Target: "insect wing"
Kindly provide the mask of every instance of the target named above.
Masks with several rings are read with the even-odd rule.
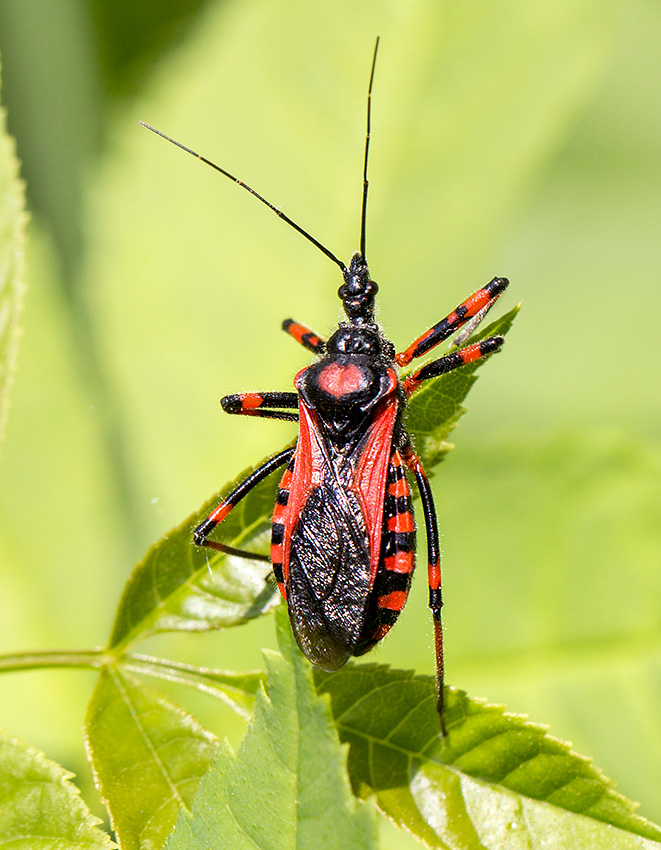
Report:
[[[362,631],[368,602],[378,567],[381,548],[384,497],[397,405],[394,396],[385,400],[354,452],[346,457],[335,453],[322,432],[315,413],[300,402],[300,430],[287,506],[274,514],[274,523],[282,523],[282,560],[287,602],[292,628],[299,646],[310,660],[327,670],[339,669],[352,655]]]

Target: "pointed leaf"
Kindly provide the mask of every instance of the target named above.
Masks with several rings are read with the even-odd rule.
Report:
[[[161,847],[176,818],[181,806],[190,807],[201,778],[217,751],[217,742],[214,736],[181,709],[118,667],[109,666],[103,673],[89,706],[86,722],[87,743],[97,785],[110,813],[122,850],[144,850]]]
[[[178,630],[201,631],[238,625],[271,609],[279,600],[274,582],[267,580],[271,572],[270,564],[202,549],[193,545],[191,532],[231,490],[250,473],[252,469],[245,471],[180,525],[156,543],[137,566],[128,581],[119,606],[110,643],[110,647],[125,646],[158,632]],[[235,547],[264,554],[268,552],[271,517],[278,485],[282,472],[277,469],[247,495],[219,526],[218,540]]]
[[[589,760],[572,751],[569,745],[546,734],[546,729],[453,689],[447,689],[446,739],[440,737],[433,679],[375,665],[349,666],[335,674],[314,673],[319,691],[331,695],[332,709],[341,739],[350,745],[349,772],[354,789],[361,796],[375,795],[381,811],[433,847],[528,848],[661,847],[661,829],[633,812],[635,805],[613,790],[613,784]]]
[[[19,165],[16,159],[13,139],[6,134],[4,110],[0,108],[0,440],[3,435],[8,405],[8,399],[17,353],[19,328],[18,323],[24,294],[24,263],[23,256],[27,216],[24,211],[24,191],[22,182],[18,178]]]
[[[268,675],[268,697],[263,691],[257,697],[255,718],[236,757],[226,745],[202,783],[191,816],[183,810],[166,846],[170,850],[224,850],[291,850],[319,850],[358,850],[375,847],[373,819],[367,809],[352,797],[346,773],[345,755],[332,722],[327,701],[315,694],[310,665],[295,646],[286,614],[283,609],[279,618],[279,640],[283,654],[265,652]]]
[[[19,740],[0,733],[0,846],[24,850],[31,850],[51,848],[59,850],[107,850],[115,846],[106,833],[96,827],[99,820],[93,817],[81,799],[79,790],[70,780],[72,774],[48,759],[41,753]]]
[[[466,409],[461,405],[477,378],[474,373],[491,358],[473,362],[423,384],[412,397],[407,410],[405,426],[412,438],[416,449],[428,471],[442,460],[444,456],[453,446],[445,441]],[[516,306],[500,318],[470,337],[471,344],[492,335],[507,335],[521,306]]]

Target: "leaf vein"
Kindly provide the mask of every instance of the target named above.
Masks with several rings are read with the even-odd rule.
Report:
[[[133,703],[120,678],[112,668],[108,668],[114,684],[135,723],[137,729],[142,737],[145,744],[152,755],[154,761],[160,769],[165,780],[173,794],[186,809],[189,810],[187,805],[179,793],[166,768],[158,753],[157,749],[148,734]]]

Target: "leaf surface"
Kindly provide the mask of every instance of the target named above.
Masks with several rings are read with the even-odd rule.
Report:
[[[270,651],[264,652],[268,674],[267,691],[257,695],[255,719],[235,757],[227,744],[202,783],[191,814],[182,810],[175,829],[166,845],[167,850],[289,850],[295,846],[298,850],[361,850],[375,847],[373,814],[352,796],[346,773],[345,751],[339,743],[327,700],[315,692],[310,666],[293,642],[286,613],[282,608],[278,613],[281,654]]]
[[[180,807],[190,807],[200,780],[217,750],[217,739],[180,708],[117,666],[109,666],[103,673],[89,705],[86,722],[87,743],[97,785],[110,813],[122,850],[150,850],[161,847],[176,818]]]
[[[253,470],[246,470],[191,516],[150,548],[129,579],[120,602],[109,646],[123,648],[154,633],[165,631],[201,631],[238,625],[271,609],[278,601],[276,584],[269,580],[271,569],[268,563],[231,556],[193,546],[192,531],[227,494]],[[264,554],[268,552],[270,522],[281,472],[277,470],[258,486],[228,515],[219,528],[219,538],[226,544]]]
[[[24,264],[23,255],[25,240],[25,229],[27,218],[24,209],[24,191],[22,182],[18,178],[19,166],[15,156],[14,140],[6,134],[5,111],[0,107],[0,440],[3,435],[8,406],[9,394],[17,355],[19,327],[18,323],[23,300],[24,284]]]
[[[350,745],[349,773],[354,790],[363,797],[375,794],[377,803],[387,816],[433,847],[459,847],[503,850],[513,848],[606,848],[661,847],[661,829],[634,813],[635,805],[614,790],[613,785],[588,759],[572,751],[569,745],[546,734],[546,728],[454,689],[447,689],[446,740],[440,736],[432,678],[374,665],[351,666],[334,674],[314,673],[320,692],[330,694],[333,713],[341,739]]]
[[[40,752],[17,739],[0,732],[0,846],[14,850],[107,850],[115,846],[106,834],[95,825],[100,821],[93,817],[81,799],[79,789],[70,781],[72,774],[48,759]]]
[[[245,718],[252,717],[255,694],[266,676],[262,671],[247,671],[239,673],[208,668],[198,667],[168,659],[161,659],[135,654],[122,657],[122,669],[161,679],[187,685],[222,700]]]

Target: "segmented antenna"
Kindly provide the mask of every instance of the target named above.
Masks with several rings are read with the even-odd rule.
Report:
[[[197,158],[234,182],[254,196],[271,210],[279,217],[303,236],[331,260],[339,266],[344,274],[347,270],[345,264],[320,242],[285,214],[248,185],[227,171],[208,159],[146,123],[141,121],[140,124],[169,142]]]
[[[362,197],[360,251],[361,255],[365,260],[366,224],[366,219],[368,188],[367,170],[371,127],[371,97],[378,49],[380,39],[377,37],[374,50],[367,96],[367,112],[363,175],[363,190]]]

